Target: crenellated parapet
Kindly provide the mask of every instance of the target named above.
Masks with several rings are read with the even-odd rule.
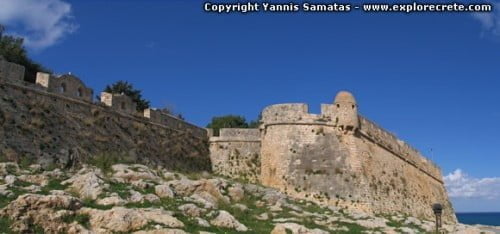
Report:
[[[101,103],[115,110],[126,113],[133,114],[137,112],[136,107],[137,104],[128,96],[123,94],[114,94],[105,92],[101,92]]]
[[[93,98],[93,90],[85,85],[79,78],[71,74],[67,74],[59,76],[55,76],[51,74],[46,73],[38,72],[36,78],[36,83],[48,91],[48,92],[57,93],[61,95],[86,101],[92,102]]]
[[[35,84],[24,82],[25,67],[7,61],[0,55],[0,82],[21,89],[29,90],[52,97],[55,104],[58,98],[75,103],[103,107],[107,107],[108,110],[121,116],[127,116],[134,120],[138,118],[142,121],[148,121],[179,132],[183,132],[201,139],[207,139],[207,130],[199,127],[169,114],[152,108],[144,110],[143,114],[136,111],[137,104],[131,98],[123,94],[115,94],[102,92],[100,98],[100,105],[94,103],[93,98],[94,92],[79,78],[71,74],[57,75],[40,72],[37,73]]]
[[[395,136],[359,114],[357,102],[351,93],[343,91],[338,93],[332,104],[322,104],[320,114],[309,113],[308,105],[303,103],[276,104],[263,108],[260,129],[220,129],[220,136],[214,136],[209,128],[210,155],[214,172],[230,177],[248,179],[259,182],[266,186],[276,188],[295,197],[330,204],[344,208],[376,213],[393,213],[398,212],[421,217],[432,218],[434,213],[427,207],[436,202],[446,204],[447,210],[444,219],[449,222],[456,221],[444,187],[440,169],[416,150]],[[258,159],[251,155],[259,155]]]
[[[327,124],[328,120],[321,114],[317,114],[309,113],[309,109],[307,104],[303,103],[292,103],[288,104],[278,104],[269,106],[265,108],[262,112],[262,117],[261,121],[264,126],[270,125],[283,124]]]

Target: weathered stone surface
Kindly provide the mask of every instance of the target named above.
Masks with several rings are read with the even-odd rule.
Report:
[[[4,177],[4,179],[5,183],[9,185],[15,183],[16,179],[17,180],[16,176],[12,175],[8,175]]]
[[[317,229],[309,229],[301,225],[294,223],[281,223],[276,225],[274,229],[272,230],[271,234],[285,234],[289,233],[286,231],[290,231],[293,234],[328,234],[329,232],[323,230]]]
[[[80,198],[87,198],[95,200],[101,195],[108,186],[101,178],[103,176],[101,171],[99,169],[83,168],[76,174],[69,179],[61,183],[64,184],[70,184],[68,190],[78,193]]]
[[[107,197],[97,200],[97,204],[107,206],[111,205],[115,206],[119,206],[124,205],[128,202],[127,201],[123,199],[117,194],[111,194],[111,196]]]
[[[358,106],[352,94],[340,91],[333,104],[322,104],[320,114],[309,113],[307,105],[299,103],[289,104],[279,104],[266,107],[262,112],[260,129],[243,130],[239,129],[220,129],[220,136],[211,136],[210,141],[210,148],[214,171],[220,174],[234,178],[240,178],[246,174],[252,174],[253,167],[246,156],[251,152],[256,153],[260,172],[257,178],[263,185],[275,188],[295,198],[304,199],[327,205],[333,205],[370,214],[383,213],[402,213],[417,217],[433,218],[432,209],[428,208],[434,203],[439,202],[445,207],[443,217],[444,223],[456,223],[454,212],[445,190],[441,173],[439,168],[410,146],[362,116],[358,114]],[[268,205],[273,205],[281,199],[270,194],[264,197]]]
[[[180,206],[178,208],[184,215],[192,217],[198,217],[202,216],[202,214],[206,212],[206,209],[204,209],[200,208],[193,204],[188,203]]]
[[[117,164],[112,166],[113,173],[112,178],[119,182],[124,183],[130,183],[134,181],[141,181],[139,180],[145,181],[149,180],[150,181],[160,181],[160,177],[159,177],[151,170],[147,167],[143,165],[137,164],[130,165],[122,164]]]
[[[142,231],[134,232],[134,234],[186,234],[186,232],[182,230],[178,229],[168,229],[162,228],[164,229],[150,230],[146,231]]]
[[[101,210],[85,208],[81,209],[78,213],[90,215],[90,223],[92,230],[96,230],[99,232],[103,232],[107,231],[112,232],[129,232],[138,230],[147,225],[151,221],[170,227],[175,228],[184,227],[183,223],[175,218],[168,212],[161,209],[130,209],[122,207],[115,207],[109,210]]]
[[[17,178],[23,181],[35,184],[42,186],[42,187],[47,185],[49,182],[48,176],[41,174],[38,174],[34,175],[21,175]]]
[[[236,202],[237,202],[243,199],[244,197],[244,191],[241,185],[238,184],[238,185],[233,186],[229,188],[228,189],[228,194],[231,199]]]
[[[68,224],[63,221],[63,217],[74,215],[76,210],[78,210],[81,206],[81,202],[76,198],[68,196],[45,195],[27,194],[19,197],[2,210],[0,210],[0,216],[7,217],[13,221],[12,230],[20,232],[27,232],[31,231],[31,225],[37,225],[43,227],[44,231],[50,233],[74,233],[86,230],[81,225],[74,223]]]
[[[155,194],[161,198],[172,198],[174,197],[174,193],[173,192],[168,185],[164,184],[160,185],[155,186]]]
[[[237,220],[229,213],[227,211],[221,210],[217,216],[217,217],[210,221],[210,225],[211,224],[218,227],[230,228],[242,232],[248,231],[248,228]]]

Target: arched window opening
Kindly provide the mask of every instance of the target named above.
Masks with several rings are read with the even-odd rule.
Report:
[[[61,86],[59,88],[59,92],[61,93],[65,93],[66,91],[66,84],[65,83],[61,83]]]
[[[125,106],[126,108],[125,102],[122,102],[121,105],[121,109],[124,110],[125,110]]]
[[[81,87],[77,89],[77,97],[82,97],[83,96],[83,92]]]

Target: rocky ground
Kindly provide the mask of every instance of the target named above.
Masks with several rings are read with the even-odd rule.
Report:
[[[120,164],[100,168],[88,165],[77,171],[43,170],[36,164],[23,169],[14,163],[0,163],[0,233],[180,233],[271,233],[275,234],[334,233],[424,233],[433,231],[434,223],[400,215],[372,216],[361,213],[355,213],[332,207],[322,207],[306,201],[294,200],[275,190],[251,184],[241,183],[227,179],[214,177],[209,174],[180,174],[160,168],[153,169],[137,164],[130,165]],[[444,231],[450,233],[486,233],[500,230],[493,227],[475,227],[458,224],[460,225],[444,225]]]

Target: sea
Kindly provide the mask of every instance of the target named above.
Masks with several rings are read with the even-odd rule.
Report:
[[[473,225],[476,224],[495,226],[500,226],[500,212],[490,212],[488,213],[456,213],[457,218],[460,223]]]

